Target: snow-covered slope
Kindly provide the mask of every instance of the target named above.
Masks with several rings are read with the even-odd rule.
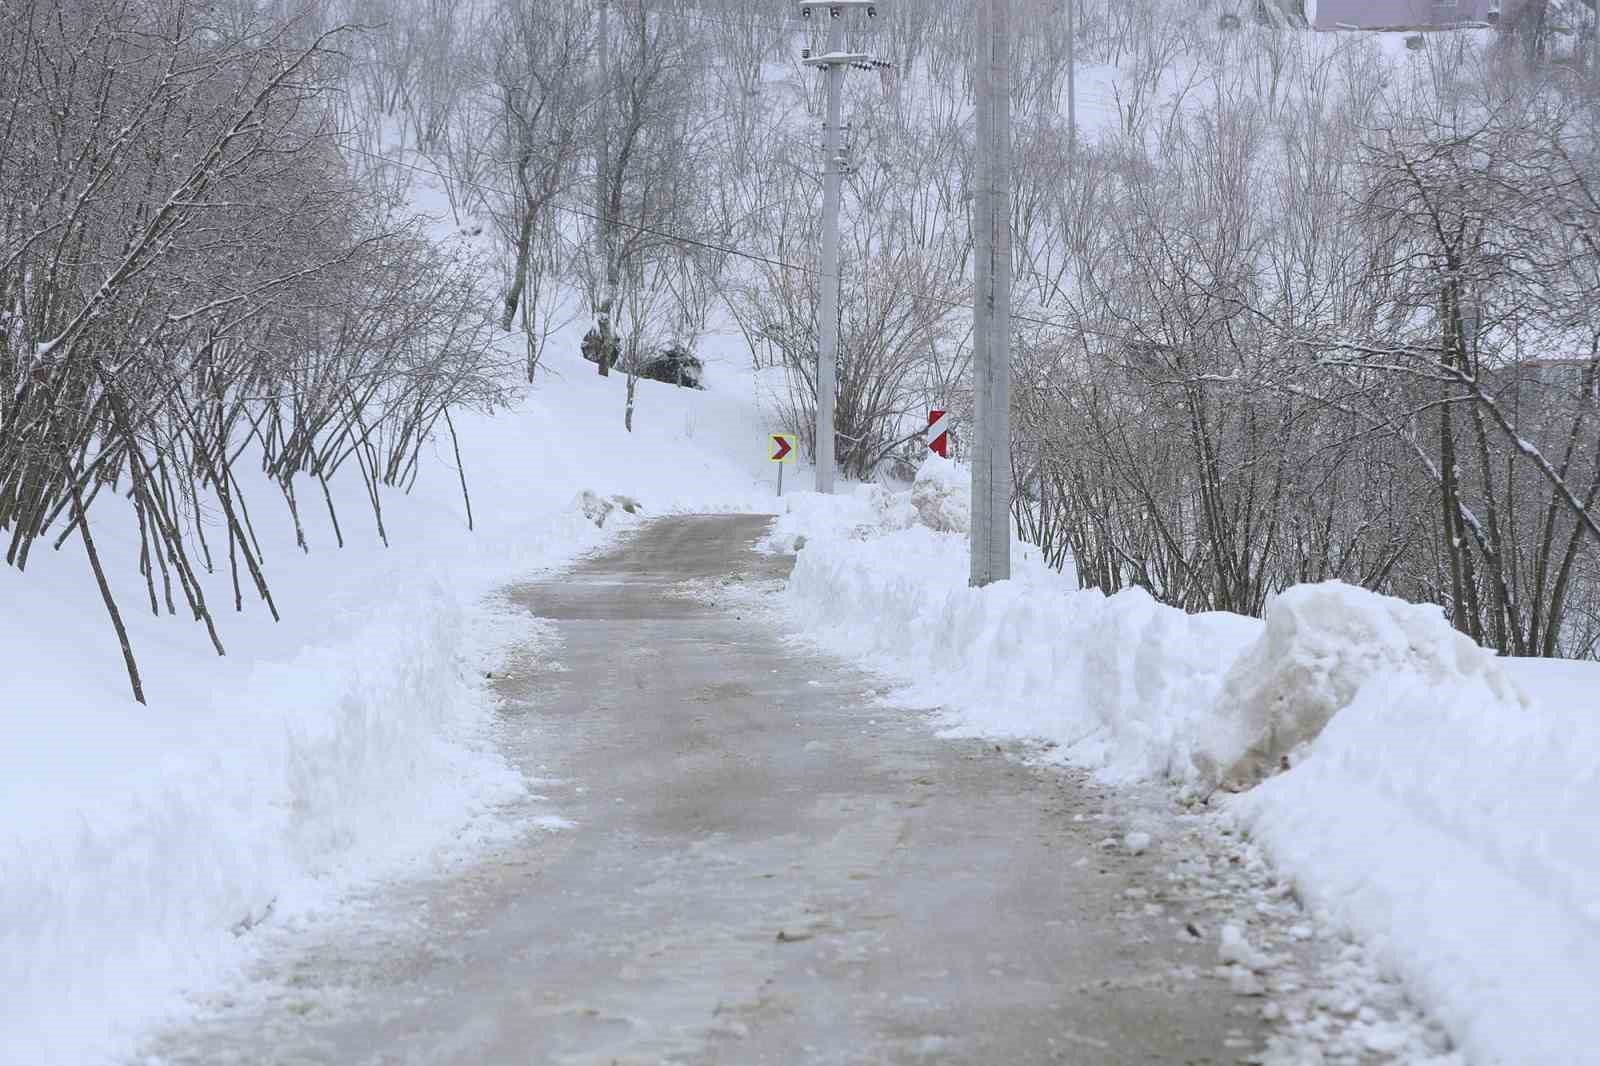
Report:
[[[207,587],[228,656],[215,657],[201,628],[182,617],[153,618],[134,565],[138,531],[116,505],[96,508],[95,526],[147,685],[148,708],[128,697],[119,651],[75,539],[56,553],[37,551],[26,573],[0,569],[0,1064],[83,1066],[104,1059],[141,1026],[182,1011],[184,991],[202,989],[249,955],[251,938],[233,933],[271,910],[278,922],[324,905],[355,881],[444,860],[499,832],[493,808],[523,787],[494,747],[492,705],[480,681],[512,630],[485,597],[502,584],[577,556],[632,519],[618,510],[600,531],[573,504],[581,490],[633,495],[649,514],[678,509],[771,510],[773,486],[746,356],[729,337],[708,339],[706,393],[640,382],[634,433],[623,433],[623,378],[599,379],[569,336],[554,340],[538,382],[513,409],[493,416],[455,415],[477,529],[469,533],[449,438],[438,441],[412,496],[388,493],[382,502],[391,547],[382,547],[357,483],[338,504],[346,547],[338,549],[325,509],[302,507],[311,553],[298,551],[282,500],[269,485],[248,494],[281,624],[250,596],[235,615],[224,559]]]
[[[1600,1062],[1600,816],[1600,664],[1500,660],[1453,631],[1439,611],[1335,583],[1296,587],[1269,605],[1265,621],[1220,614],[1190,616],[1132,589],[1107,598],[1041,566],[1024,545],[1014,545],[1012,581],[968,589],[966,537],[920,524],[913,494],[872,490],[830,500],[802,494],[787,501],[773,541],[784,548],[805,537],[785,599],[790,617],[817,643],[904,683],[897,700],[942,709],[949,734],[1033,738],[1053,743],[1057,756],[1113,782],[1166,781],[1195,798],[1217,781],[1209,766],[1229,766],[1278,729],[1263,785],[1219,802],[1254,837],[1306,902],[1336,926],[1358,935],[1450,1031],[1470,1066],[1587,1066]],[[1276,774],[1281,752],[1293,766]]]

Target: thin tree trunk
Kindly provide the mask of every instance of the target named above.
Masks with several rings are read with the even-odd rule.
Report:
[[[465,506],[469,531],[473,531],[474,523],[471,503],[457,436],[448,407],[444,411],[444,417],[451,437],[455,461],[457,468]]]
[[[101,595],[117,636],[134,699],[142,705],[147,705],[137,664],[131,646],[131,642],[113,595],[110,589],[88,525],[80,490],[69,469],[68,485],[72,494],[74,510],[81,538]]]
[[[501,330],[511,331],[526,286],[535,218],[531,198],[526,193],[526,170],[528,159],[525,153],[519,163],[519,181],[522,186],[522,208],[523,216],[519,228],[514,252],[515,262],[513,283],[505,298],[501,322]],[[524,138],[528,133],[524,130]]]
[[[322,488],[331,521],[336,537],[338,547],[342,549],[344,545],[342,534],[326,477],[319,471],[317,476]]]
[[[1446,551],[1449,560],[1452,597],[1452,621],[1457,630],[1470,634],[1472,627],[1466,616],[1466,601],[1463,578],[1462,554],[1465,550],[1464,535],[1460,528],[1461,520],[1456,490],[1456,462],[1450,404],[1446,402],[1440,407],[1441,502]]]

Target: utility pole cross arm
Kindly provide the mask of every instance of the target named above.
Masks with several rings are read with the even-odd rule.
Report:
[[[807,57],[802,59],[802,65],[825,68],[835,64],[846,65],[866,63],[871,59],[870,55],[864,53],[830,52],[826,54]]]
[[[881,6],[879,0],[798,0],[795,7],[800,18],[811,18],[813,10],[826,9],[831,18],[838,18],[847,11],[864,11],[869,18],[876,17],[877,9]]]

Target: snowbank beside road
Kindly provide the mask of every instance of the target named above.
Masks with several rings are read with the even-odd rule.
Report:
[[[264,919],[292,920],[362,871],[381,871],[464,837],[484,839],[496,831],[482,813],[521,792],[521,778],[494,751],[485,711],[490,701],[469,672],[482,650],[467,601],[436,574],[399,587],[383,612],[347,615],[344,639],[271,662],[234,645],[240,666],[213,670],[173,649],[158,655],[145,641],[143,665],[153,680],[169,670],[188,670],[182,690],[163,677],[163,699],[148,709],[117,700],[115,669],[94,673],[67,701],[46,698],[11,670],[18,633],[3,639],[11,700],[0,784],[0,1024],[0,1063],[87,1063],[112,1052],[119,1028],[181,1009],[180,993],[203,987],[246,957],[245,926]],[[93,633],[95,644],[35,661],[36,677],[94,658],[104,639]],[[28,587],[8,576],[17,603],[28,604]]]
[[[1600,1063],[1600,814],[1600,664],[1552,664],[1556,676],[1575,665],[1586,666],[1591,687],[1588,707],[1544,697],[1540,669],[1516,672],[1533,694],[1528,706],[1498,697],[1485,686],[1437,684],[1427,677],[1392,673],[1375,676],[1334,717],[1303,764],[1232,800],[1231,807],[1282,868],[1294,878],[1303,898],[1380,948],[1385,959],[1457,1039],[1471,1063],[1510,1066],[1580,1066]]]
[[[1224,615],[1191,616],[1163,607],[1139,590],[1112,597],[1077,591],[1073,579],[1048,570],[1035,556],[1014,555],[1012,581],[973,591],[969,588],[966,538],[914,526],[867,540],[841,539],[811,528],[786,593],[796,616],[815,620],[810,632],[827,650],[869,659],[874,666],[915,683],[905,696],[926,705],[951,709],[951,733],[1035,737],[1058,743],[1071,761],[1096,768],[1110,781],[1192,776],[1193,740],[1204,731],[1195,718],[1208,707],[1203,694],[1219,690],[1229,662],[1254,636],[1259,623]]]
[[[1212,708],[1214,736],[1203,771],[1208,783],[1248,787],[1272,775],[1296,748],[1316,738],[1331,718],[1363,695],[1394,680],[1413,681],[1463,700],[1482,697],[1514,714],[1527,702],[1495,657],[1447,624],[1438,608],[1377,595],[1335,581],[1286,589],[1268,608],[1262,636],[1234,662]]]
[[[137,570],[138,527],[112,503],[94,512],[95,530],[144,675],[150,706],[132,702],[115,640],[75,541],[56,553],[38,549],[25,574],[0,565],[0,1006],[0,1066],[86,1066],[125,1055],[142,1030],[188,1011],[186,995],[202,993],[250,957],[248,926],[266,916],[278,924],[325,907],[355,882],[445,862],[504,832],[493,808],[521,791],[522,776],[497,753],[492,699],[482,682],[499,649],[527,629],[484,600],[498,586],[570,560],[636,519],[618,509],[599,530],[581,511],[581,493],[628,494],[650,515],[672,510],[771,508],[763,435],[740,355],[708,353],[710,392],[692,392],[640,381],[634,433],[623,432],[624,380],[598,378],[570,339],[548,355],[539,383],[519,406],[492,416],[455,414],[477,526],[470,533],[449,438],[430,450],[413,494],[385,493],[383,506],[390,547],[381,546],[360,485],[333,481],[346,548],[339,549],[324,509],[301,506],[311,551],[301,554],[280,496],[265,482],[245,488],[282,624],[251,600],[235,615],[225,561],[204,581],[228,657],[213,655],[202,628],[184,617],[152,618]]]
[[[1436,610],[1333,583],[1295,588],[1276,599],[1264,622],[1232,615],[1184,615],[1133,589],[1107,598],[1043,567],[1021,544],[1014,550],[1013,580],[979,590],[967,588],[967,540],[917,525],[909,496],[872,489],[841,500],[796,496],[773,536],[779,546],[806,536],[784,599],[793,616],[820,645],[898,678],[908,703],[942,708],[952,735],[1028,736],[1056,743],[1058,756],[1113,782],[1161,779],[1202,794],[1220,778],[1272,776],[1286,754],[1293,767],[1224,804],[1262,843],[1305,898],[1363,938],[1449,1028],[1474,1066],[1572,1066],[1600,1062],[1600,1013],[1593,1008],[1600,975],[1600,668],[1588,664],[1507,664],[1458,635]],[[1568,703],[1583,684],[1593,684],[1589,706]]]

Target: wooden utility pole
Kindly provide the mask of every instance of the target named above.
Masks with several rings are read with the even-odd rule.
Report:
[[[835,434],[834,425],[839,317],[839,219],[843,177],[850,166],[841,123],[843,75],[849,66],[868,67],[870,56],[844,52],[844,14],[857,9],[874,18],[880,5],[876,0],[801,0],[797,6],[801,18],[825,17],[829,21],[824,55],[805,55],[803,63],[822,69],[826,79],[826,110],[823,165],[824,191],[819,288],[819,343],[816,375],[815,462],[815,488],[820,494],[833,492],[835,468]]]
[[[1010,577],[1010,517],[1012,490],[1010,451],[1010,370],[1009,366],[1011,258],[1010,194],[1011,173],[1009,0],[978,0],[976,89],[977,193],[974,216],[975,258],[974,343],[976,444],[972,458],[972,515],[970,535],[970,584],[980,587]]]

